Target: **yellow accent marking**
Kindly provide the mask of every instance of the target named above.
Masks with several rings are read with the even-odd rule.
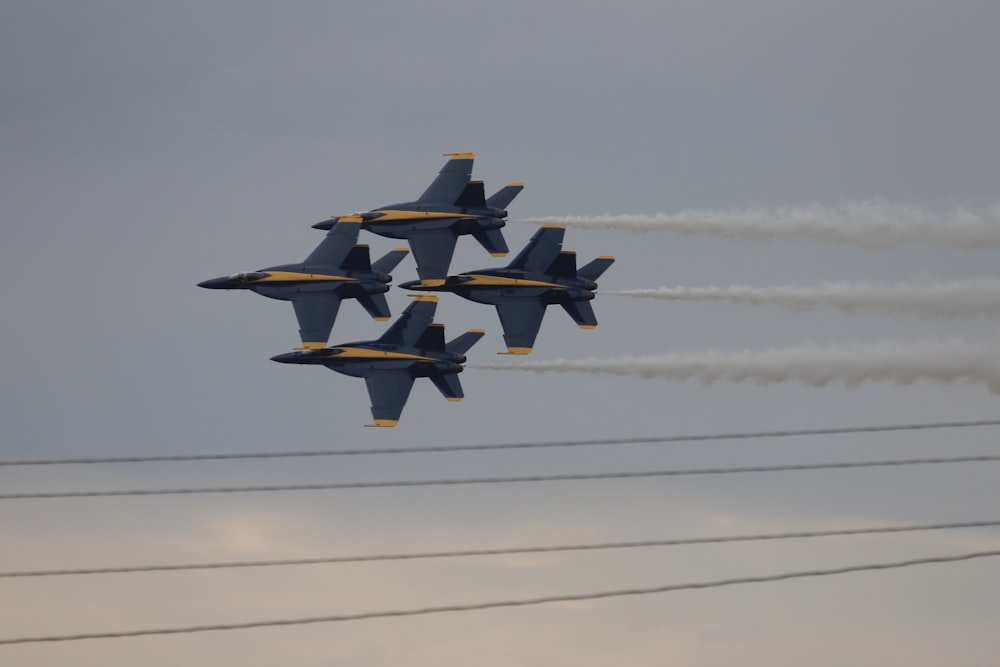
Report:
[[[458,219],[472,219],[477,216],[453,212],[412,211],[385,209],[376,211],[384,214],[372,220],[373,223],[381,223],[389,221],[406,221],[453,218]]]
[[[508,347],[507,352],[500,352],[497,354],[523,355],[530,354],[533,348],[527,347]]]
[[[509,254],[506,252],[499,252],[495,253],[491,253],[489,254],[493,257],[505,257]]]
[[[426,287],[428,288],[442,286],[446,283],[446,279],[426,279],[421,281],[413,287],[421,288]]]
[[[345,216],[331,216],[336,219],[336,223],[359,223],[363,222],[363,218],[358,215],[349,215]]]
[[[560,251],[560,254],[567,255],[576,255],[576,251],[566,250],[562,250],[564,251]]]
[[[442,323],[433,322],[428,326],[433,327],[444,327],[444,324]]]
[[[513,182],[508,184],[508,187],[524,187],[524,186],[523,182]]]
[[[376,321],[382,322],[387,321],[391,318],[389,317],[374,317],[372,318]]]
[[[331,357],[333,359],[343,358],[356,359],[399,359],[422,360],[434,360],[430,357],[406,353],[376,350],[364,348],[344,347],[340,347],[341,352],[335,356]]]
[[[596,325],[590,325],[580,324],[578,328],[590,330],[595,329],[596,329]]]
[[[542,228],[566,229],[566,225],[551,223],[547,223],[542,225]]]
[[[325,342],[303,342],[302,348],[294,348],[297,349],[307,350],[318,349],[322,349],[326,348],[327,343]]]
[[[398,252],[404,252],[408,253],[409,251],[409,249],[407,248],[401,247],[399,248],[394,248],[393,251]]]
[[[265,271],[269,276],[253,282],[254,284],[272,282],[282,282],[287,281],[302,282],[306,282],[310,281],[315,282],[334,281],[357,282],[356,279],[343,276],[282,271]]]
[[[415,301],[421,301],[428,302],[437,303],[439,299],[436,295],[409,295],[413,296]]]
[[[444,153],[443,156],[450,157],[453,159],[474,159],[476,155],[472,152],[458,152],[454,153]]]
[[[609,260],[613,260],[616,258],[613,256],[599,256],[598,260],[599,259]]]
[[[522,279],[476,274],[465,274],[470,280],[460,283],[460,286],[532,286],[534,287],[541,286],[558,288],[563,287],[555,283]]]
[[[470,180],[469,183],[472,184],[482,184],[485,182],[482,180]]]
[[[446,397],[446,399],[450,402],[459,402],[463,399],[460,397]]]
[[[485,330],[481,329],[472,329],[467,331],[469,332],[467,333],[478,333],[485,334]]]
[[[376,419],[374,423],[363,425],[366,427],[393,427],[398,424],[398,420],[380,419]]]

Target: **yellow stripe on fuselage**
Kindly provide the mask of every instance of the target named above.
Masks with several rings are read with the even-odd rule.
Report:
[[[560,284],[548,282],[486,275],[472,274],[465,274],[469,280],[457,284],[461,287],[470,286],[523,286],[564,288]]]
[[[320,282],[343,281],[358,282],[355,278],[340,276],[320,274],[280,271],[266,271],[269,275],[266,277],[256,281],[252,284],[257,284],[271,282]]]
[[[433,358],[420,355],[389,351],[374,350],[366,348],[342,347],[337,347],[342,352],[329,358],[336,360],[345,358],[358,359],[400,359],[430,361],[434,361]]]
[[[383,209],[376,212],[383,214],[370,222],[376,223],[402,221],[455,218],[458,219],[471,219],[477,216],[452,212],[414,211]]]

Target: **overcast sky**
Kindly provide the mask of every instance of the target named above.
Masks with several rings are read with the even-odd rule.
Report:
[[[464,402],[446,403],[428,381],[418,381],[397,429],[372,429],[365,383],[318,368],[269,362],[299,343],[291,307],[251,294],[197,289],[202,279],[303,259],[323,237],[309,225],[327,217],[416,198],[453,151],[473,151],[489,192],[512,180],[525,183],[504,233],[516,253],[537,227],[514,219],[545,216],[666,213],[882,202],[938,211],[995,207],[1000,166],[1000,4],[985,1],[523,2],[87,2],[8,0],[0,4],[0,235],[0,460],[528,442],[995,418],[999,397],[978,381],[804,385],[466,370]],[[0,501],[0,571],[281,558],[723,535],[998,518],[996,463],[903,468],[423,489]],[[0,648],[0,663],[35,666],[209,663],[259,665],[764,664],[994,665],[998,650],[998,561],[986,560],[924,568],[570,604],[336,624]],[[0,638],[283,619],[686,583],[1000,548],[996,528],[897,535],[438,561],[0,580]],[[995,428],[509,452],[264,461],[0,468],[3,492],[159,488],[571,473],[996,454]],[[638,299],[603,294],[593,303],[601,326],[582,332],[561,310],[550,310],[529,361],[929,341],[995,345],[996,314],[960,319]],[[828,242],[570,229],[565,244],[583,262],[608,253],[618,259],[601,280],[601,289],[963,280],[996,277],[996,248],[963,250],[931,244],[865,250]],[[449,338],[473,327],[487,330],[469,364],[505,362],[499,322],[490,308],[443,294],[437,312]],[[330,343],[375,338],[385,329],[351,301],[342,306]],[[501,264],[465,237],[450,268],[456,273]],[[368,234],[376,258],[400,243]],[[417,278],[409,257],[394,272],[396,283]],[[394,315],[407,306],[404,290],[388,293]]]

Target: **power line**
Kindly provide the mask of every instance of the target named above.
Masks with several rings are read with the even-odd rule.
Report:
[[[278,620],[113,632],[27,637],[0,639],[0,645],[61,642],[89,639],[104,639],[173,634],[187,634],[201,632],[353,621],[381,618],[414,616],[450,612],[463,612],[508,607],[520,607],[560,602],[591,600],[618,597],[647,595],[685,590],[700,590],[742,584],[773,582],[800,578],[830,576],[857,572],[886,570],[928,564],[945,563],[1000,556],[1000,549],[956,555],[884,563],[850,566],[833,569],[804,571],[762,576],[737,578],[706,582],[667,585],[655,587],[617,590],[578,594],[558,595],[523,599],[408,609]]]
[[[171,455],[146,456],[8,460],[0,460],[0,466],[171,462],[218,460],[342,456],[439,453],[447,452],[618,445],[652,443],[668,443],[829,435],[992,426],[1000,425],[1000,420],[981,420],[875,426],[845,427],[708,434],[657,436],[611,439],[551,441],[528,443],[503,443],[479,445],[425,446],[415,447],[270,452],[219,454]]]
[[[0,494],[0,500],[59,498],[105,497],[237,493],[388,488],[472,485],[592,480],[749,473],[797,471],[831,469],[844,469],[999,461],[1000,455],[976,455],[974,456],[926,458],[873,461],[733,467],[600,473],[584,473],[507,477],[328,483],[227,487],[53,492],[36,492]]]
[[[615,542],[583,544],[426,552],[295,559],[246,561],[171,565],[155,565],[82,569],[44,570],[13,572],[0,572],[0,578],[12,578],[173,571],[323,564],[428,559],[539,553],[602,550],[775,540],[837,536],[866,535],[981,527],[1000,526],[1000,520],[982,521],[815,531],[806,531],[770,534]]]

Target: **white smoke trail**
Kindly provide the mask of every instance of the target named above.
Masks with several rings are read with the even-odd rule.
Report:
[[[737,285],[721,287],[663,287],[659,288],[611,291],[605,290],[600,294],[680,301],[723,301],[740,304],[769,305],[796,311],[803,311],[818,307],[828,307],[850,312],[864,310],[896,315],[911,315],[926,318],[955,318],[1000,317],[1000,279],[980,279],[945,283],[826,283],[808,287],[778,286],[756,287]]]
[[[665,213],[629,215],[576,216],[529,218],[518,221],[545,224],[558,224],[581,229],[603,229],[633,232],[671,231],[685,234],[716,235],[762,240],[780,237],[831,242],[874,248],[884,248],[911,243],[967,248],[1000,245],[1000,203],[982,209],[958,208],[943,212],[912,206],[879,202],[860,202],[834,208],[817,205],[768,209],[693,210],[670,214]]]
[[[816,345],[758,351],[691,351],[653,356],[524,362],[520,363],[470,365],[469,368],[545,373],[586,373],[680,380],[696,379],[706,384],[722,381],[736,382],[753,381],[764,385],[778,382],[795,381],[818,387],[833,383],[841,383],[852,389],[867,381],[893,382],[898,385],[907,385],[923,380],[950,383],[959,381],[985,384],[992,394],[1000,394],[1000,346],[970,343],[959,339],[945,341],[930,341],[904,344],[887,342],[872,345],[850,344],[824,348]]]

